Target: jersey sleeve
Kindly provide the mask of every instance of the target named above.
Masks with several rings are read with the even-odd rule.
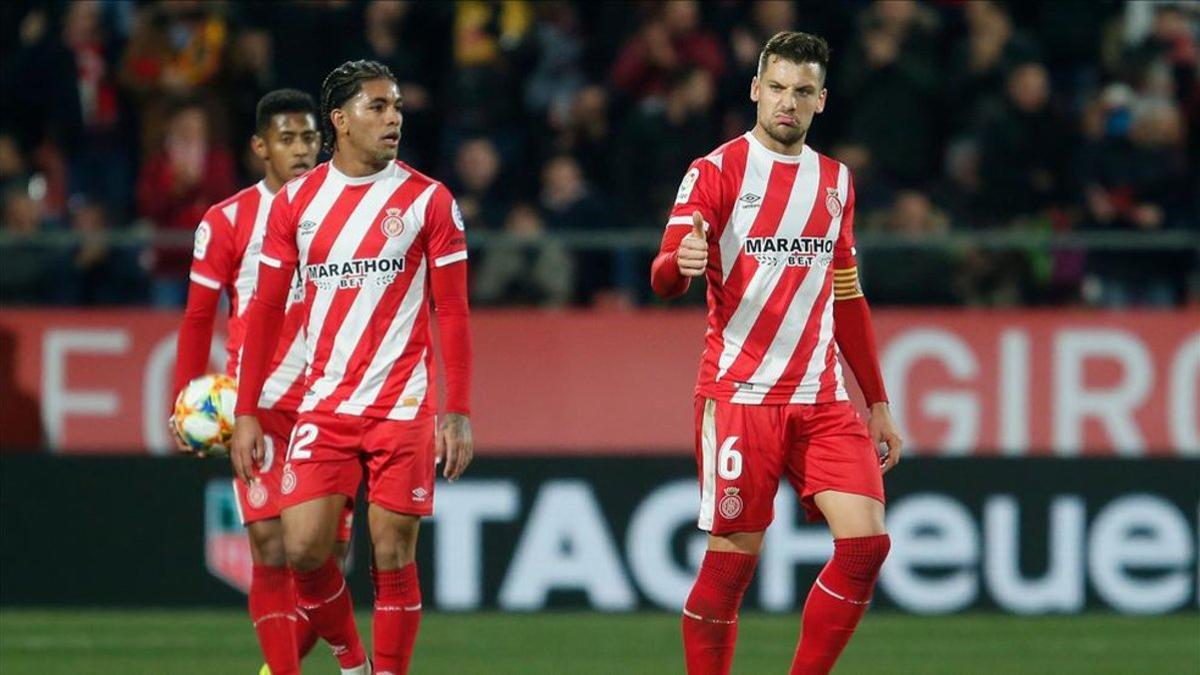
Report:
[[[464,221],[461,211],[449,190],[444,185],[436,184],[433,192],[426,206],[423,231],[425,236],[426,251],[432,267],[440,267],[468,259],[468,255]]]
[[[238,248],[235,241],[236,235],[233,225],[218,208],[213,207],[208,210],[195,230],[192,260],[189,277],[191,281],[213,290],[219,291],[232,283],[234,273],[238,265]]]
[[[846,203],[843,210],[841,226],[834,250],[834,301],[852,300],[863,296],[857,268],[855,241],[853,229],[855,209],[855,193],[852,178],[848,182]]]
[[[684,176],[679,188],[667,222],[668,228],[675,226],[684,226],[690,229],[693,225],[692,214],[699,210],[705,223],[705,229],[711,236],[720,236],[713,228],[723,224],[721,196],[721,175],[719,167],[707,158],[700,158],[693,162]]]
[[[274,196],[269,212],[267,229],[260,255],[260,263],[279,269],[293,270],[298,263],[299,253],[296,241],[297,221],[286,186]]]

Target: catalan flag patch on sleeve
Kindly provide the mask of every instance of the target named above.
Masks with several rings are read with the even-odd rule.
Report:
[[[863,296],[858,277],[857,266],[843,269],[834,269],[834,300],[847,300]]]

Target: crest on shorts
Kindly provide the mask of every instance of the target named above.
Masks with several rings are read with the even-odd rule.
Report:
[[[827,194],[825,202],[828,211],[831,217],[836,218],[840,216],[842,212],[842,203],[839,197],[837,188],[826,188]]]
[[[261,508],[266,504],[268,496],[267,488],[263,485],[261,481],[255,481],[249,488],[247,492],[247,502],[251,507],[256,509]]]
[[[291,467],[290,462],[284,466],[281,482],[281,494],[290,494],[295,490],[297,483],[297,478]]]
[[[726,519],[733,519],[740,515],[743,509],[743,500],[739,495],[740,489],[735,487],[728,487],[724,489],[724,495],[720,501],[718,507],[721,516]]]
[[[396,237],[402,234],[404,230],[404,225],[401,217],[402,211],[398,208],[393,207],[387,209],[385,217],[381,223],[381,229],[384,235],[390,238]]]

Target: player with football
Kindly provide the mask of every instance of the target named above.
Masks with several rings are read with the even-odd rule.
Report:
[[[236,377],[245,328],[246,312],[257,281],[259,257],[273,195],[289,180],[314,168],[320,144],[316,105],[310,95],[290,88],[269,92],[258,102],[252,150],[264,165],[264,179],[209,208],[196,230],[187,306],[178,339],[173,391],[180,392],[187,383],[207,371],[215,316],[222,293],[228,293],[229,309],[226,374]],[[286,565],[279,504],[283,454],[295,420],[303,385],[305,362],[300,334],[301,316],[298,303],[292,302],[283,321],[283,338],[274,353],[269,374],[258,402],[258,415],[264,430],[265,456],[251,483],[233,482],[240,514],[248,534],[253,565],[249,596],[249,611],[268,667],[277,675],[295,671],[295,665],[312,647],[318,637],[302,611],[297,611],[293,580]],[[339,524],[336,550],[339,560],[344,559],[350,538],[352,511],[348,508]],[[170,423],[179,450],[190,453],[193,449],[178,436],[174,422]]]
[[[331,644],[344,674],[373,672],[357,632],[349,590],[332,554],[340,512],[356,493],[365,470],[375,593],[373,629],[374,673],[406,673],[420,622],[421,597],[414,559],[420,518],[431,514],[437,460],[448,480],[458,479],[472,459],[473,446],[468,416],[471,362],[467,294],[466,242],[462,215],[446,187],[396,159],[402,124],[401,100],[396,79],[386,66],[370,60],[343,63],[326,77],[321,90],[321,125],[333,158],[284,186],[273,201],[262,251],[258,289],[249,309],[238,393],[237,416],[231,454],[236,474],[248,484],[267,453],[255,402],[267,377],[271,349],[278,341],[292,274],[299,269],[303,286],[303,339],[308,367],[298,419],[284,460],[281,490],[283,535],[288,563],[294,572],[299,603],[320,636]],[[446,414],[437,426],[431,317],[437,320],[446,381]]]
[[[823,38],[799,32],[781,32],[767,41],[749,91],[757,106],[756,127],[692,163],[681,184],[651,276],[655,293],[668,299],[685,293],[691,279],[706,276],[708,325],[696,393],[696,450],[701,491],[699,527],[709,533],[707,549],[697,579],[683,609],[682,630],[688,674],[728,674],[734,653],[739,605],[754,572],[779,481],[785,475],[797,492],[810,519],[827,521],[834,539],[834,554],[817,578],[805,605],[791,674],[829,673],[866,609],[890,544],[885,528],[882,474],[897,464],[903,446],[887,404],[868,307],[858,284],[853,231],[855,194],[848,168],[804,145],[814,115],[825,109],[829,51]],[[869,419],[863,423],[846,395],[838,355],[846,359],[870,407]]]

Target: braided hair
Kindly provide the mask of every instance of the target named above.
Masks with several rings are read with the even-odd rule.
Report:
[[[333,109],[341,107],[345,102],[359,93],[363,82],[375,79],[385,78],[396,82],[396,78],[387,66],[372,60],[346,61],[328,74],[322,85],[321,96],[320,124],[322,135],[322,142],[325,150],[331,153],[336,149],[336,134],[330,117]]]

